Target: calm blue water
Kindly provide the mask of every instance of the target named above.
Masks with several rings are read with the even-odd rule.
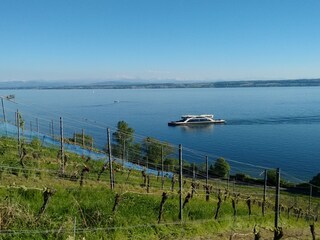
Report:
[[[210,155],[210,159],[214,160],[219,155],[231,160],[267,167],[279,167],[284,171],[301,179],[309,179],[320,171],[320,87],[300,87],[298,88],[258,88],[198,89],[98,90],[17,90],[0,91],[0,95],[16,94],[16,104],[5,102],[8,118],[13,119],[15,109],[19,109],[26,120],[26,127],[30,128],[30,121],[32,121],[32,128],[36,128],[35,117],[39,120],[40,132],[49,132],[49,123],[53,118],[56,126],[54,132],[59,133],[57,128],[59,116],[63,116],[66,133],[79,132],[85,127],[86,133],[93,134],[99,145],[104,145],[106,136],[106,126],[114,129],[118,120],[124,120],[135,129],[137,141],[149,135],[176,145],[180,144],[193,151],[184,151],[184,159],[192,161],[203,161],[206,153]],[[166,122],[179,119],[182,114],[214,114],[216,118],[222,118],[227,120],[227,124],[197,128],[183,127],[168,127]],[[262,171],[261,169],[240,164],[230,161],[233,170],[244,169],[249,173],[255,175]]]

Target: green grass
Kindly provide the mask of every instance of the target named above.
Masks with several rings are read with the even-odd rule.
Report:
[[[163,218],[158,225],[158,216],[162,193],[161,184],[161,179],[154,176],[150,176],[151,189],[148,195],[145,187],[141,186],[143,182],[141,172],[132,171],[127,181],[128,171],[119,165],[115,165],[115,190],[111,191],[109,185],[109,171],[105,171],[97,183],[97,176],[103,165],[103,161],[92,161],[87,162],[80,156],[68,152],[68,160],[66,168],[66,175],[63,179],[57,175],[61,164],[57,157],[58,149],[41,147],[35,140],[32,144],[25,144],[27,155],[24,160],[25,168],[20,165],[17,150],[17,143],[14,139],[1,138],[0,173],[1,184],[0,193],[0,230],[0,239],[65,239],[73,237],[75,227],[77,239],[158,239],[213,238],[228,239],[232,233],[237,232],[251,233],[255,224],[267,234],[274,224],[273,199],[273,190],[268,190],[270,206],[267,210],[265,218],[261,214],[261,207],[257,206],[261,198],[262,189],[258,187],[236,186],[235,191],[241,193],[237,208],[237,216],[234,218],[230,192],[222,204],[218,219],[214,219],[218,200],[217,196],[218,190],[226,188],[226,183],[214,180],[209,182],[214,188],[209,201],[205,201],[205,192],[200,188],[197,193],[184,208],[182,223],[179,219],[179,204],[178,183],[172,193],[170,179],[166,179],[164,189],[168,194],[168,198],[164,206]],[[285,212],[281,214],[280,223],[286,234],[292,233],[293,229],[302,229],[307,232],[310,221],[303,218],[289,217]],[[295,203],[297,207],[307,209],[307,196],[284,193],[281,197],[281,203],[285,206],[291,206]],[[46,188],[54,189],[55,193],[50,199],[44,213],[39,217],[39,212],[44,200],[42,191]],[[80,188],[79,175],[85,165],[91,170],[85,177],[84,187]],[[249,195],[252,199],[252,215],[248,216],[248,208],[245,200]],[[121,195],[119,204],[115,212],[112,211],[116,193]],[[183,197],[191,190],[190,179],[186,179],[188,183],[184,186]],[[313,211],[317,211],[318,199],[313,199]],[[77,176],[76,182],[71,180],[71,176]]]

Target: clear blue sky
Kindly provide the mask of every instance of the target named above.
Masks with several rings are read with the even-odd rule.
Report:
[[[94,80],[117,79],[157,79],[202,80],[271,79],[320,78],[320,0],[315,0],[0,0],[0,81],[23,80],[73,80],[90,79]]]

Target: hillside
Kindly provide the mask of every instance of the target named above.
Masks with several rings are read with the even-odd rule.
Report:
[[[88,80],[86,81],[22,81],[4,82],[0,82],[0,89],[156,89],[179,88],[231,88],[254,87],[311,87],[320,86],[320,79],[296,79],[292,80],[248,80],[226,81],[178,81],[174,80],[152,81],[139,80],[135,81],[117,80],[119,81],[114,80],[97,82],[93,83]]]
[[[274,211],[274,189],[268,188],[265,217],[261,215],[262,193],[262,188],[258,186],[247,186],[241,185],[231,188],[227,182],[216,179],[209,179],[208,190],[204,191],[205,181],[200,179],[194,182],[190,179],[184,177],[183,198],[185,205],[183,212],[183,220],[179,221],[179,187],[177,182],[172,186],[172,179],[164,178],[164,188],[162,189],[161,178],[155,175],[143,176],[143,172],[125,169],[119,164],[114,164],[114,190],[110,189],[110,177],[107,166],[97,182],[98,175],[103,167],[105,161],[95,161],[89,158],[70,153],[66,153],[67,159],[64,175],[60,172],[61,167],[58,149],[43,147],[40,141],[35,139],[30,143],[23,143],[19,157],[17,142],[13,139],[1,137],[0,148],[1,157],[0,220],[0,233],[1,239],[75,239],[142,239],[183,239],[187,238],[198,239],[231,239],[254,239],[253,227],[267,240],[273,237]],[[286,193],[281,196],[281,215],[280,222],[284,235],[284,239],[289,236],[296,236],[300,239],[309,239],[311,235],[308,224],[317,224],[314,219],[318,216],[318,199],[314,199],[313,210],[307,213],[307,197],[299,195],[291,195]],[[192,188],[195,193],[191,199]],[[160,212],[162,200],[164,204]]]

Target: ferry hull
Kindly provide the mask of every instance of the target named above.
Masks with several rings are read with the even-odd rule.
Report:
[[[217,119],[217,120],[212,121],[192,122],[185,122],[173,121],[168,123],[168,126],[178,126],[195,125],[200,125],[217,124],[224,124],[225,122],[225,120],[221,120]]]

